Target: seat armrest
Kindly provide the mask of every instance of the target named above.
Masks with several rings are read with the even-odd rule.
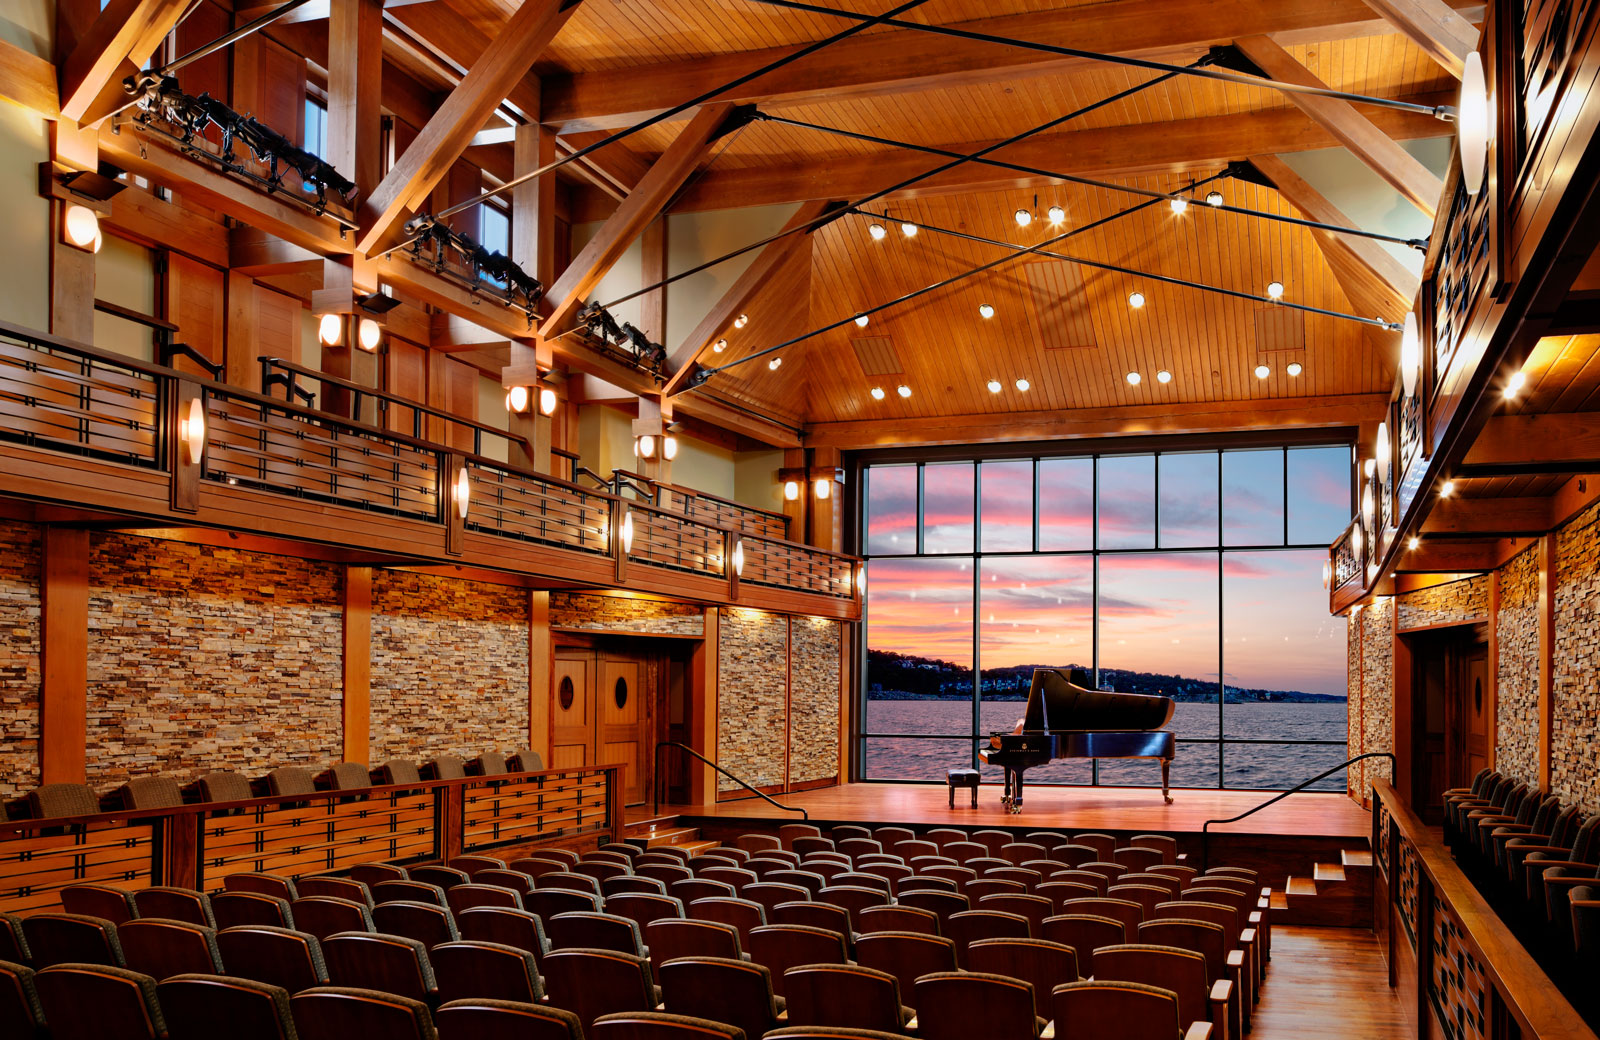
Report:
[[[1184,1035],[1183,1040],[1210,1040],[1212,1029],[1212,1024],[1204,1021],[1197,1021],[1190,1024]]]
[[[1232,980],[1224,979],[1219,979],[1214,981],[1211,987],[1208,999],[1216,1003],[1226,1003],[1232,996]]]
[[[1531,824],[1522,824],[1510,823],[1495,827],[1491,834],[1495,836],[1503,836],[1506,840],[1513,836],[1534,836]],[[1538,837],[1547,839],[1549,835],[1535,835]]]
[[[1246,928],[1241,931],[1239,939],[1241,944],[1248,944],[1254,942],[1257,936],[1256,928]]]
[[[1260,925],[1262,918],[1262,911],[1257,910],[1249,912],[1248,919],[1249,925],[1253,927]]]
[[[1048,1022],[1039,1035],[1041,1040],[1053,1040],[1055,1033],[1055,1024],[1053,1020]]]
[[[1228,967],[1242,970],[1244,966],[1244,951],[1241,949],[1234,949],[1227,954],[1227,963]]]

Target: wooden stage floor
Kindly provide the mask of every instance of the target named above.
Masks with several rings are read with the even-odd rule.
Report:
[[[943,785],[856,783],[778,797],[784,804],[808,809],[812,822],[858,822],[936,826],[1135,831],[1197,834],[1206,820],[1235,816],[1272,797],[1268,791],[1175,790],[1173,805],[1163,804],[1158,788],[1071,788],[1038,786],[1028,789],[1022,814],[1008,815],[1000,804],[998,785],[980,788],[978,809],[971,808],[969,792],[958,790],[955,809],[949,808],[947,790]],[[1371,815],[1343,794],[1302,792],[1291,796],[1237,824],[1212,826],[1213,833],[1258,834],[1366,839],[1371,829]],[[799,819],[798,814],[784,812],[756,797],[714,804],[662,805],[661,814],[738,819]],[[653,816],[649,805],[628,810],[629,820],[647,819]]]

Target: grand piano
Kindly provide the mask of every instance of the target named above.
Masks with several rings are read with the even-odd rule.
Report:
[[[1155,758],[1160,760],[1163,798],[1170,805],[1169,770],[1175,751],[1174,733],[1163,729],[1174,712],[1175,702],[1167,697],[1099,691],[1088,687],[1091,681],[1083,670],[1036,669],[1033,674],[1025,714],[1011,733],[994,733],[989,748],[979,751],[984,762],[1004,768],[1003,804],[1010,813],[1020,813],[1023,802],[1023,774],[1027,768],[1063,758]]]

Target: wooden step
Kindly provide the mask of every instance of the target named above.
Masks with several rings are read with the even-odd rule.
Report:
[[[1370,870],[1373,866],[1373,856],[1371,850],[1343,849],[1341,853],[1341,861],[1347,872],[1353,869],[1361,869]]]
[[[1285,887],[1285,893],[1291,903],[1297,898],[1316,897],[1318,890],[1315,880],[1310,878],[1290,876]]]
[[[664,827],[638,834],[630,835],[630,841],[647,849],[663,846],[685,846],[701,838],[698,828],[678,827]]]
[[[1280,890],[1272,890],[1270,897],[1270,905],[1272,910],[1276,912],[1285,910],[1288,906],[1286,893]]]
[[[1346,878],[1345,870],[1342,864],[1319,863],[1314,864],[1313,873],[1314,880],[1319,883],[1333,883],[1344,882]]]
[[[715,840],[699,839],[698,840],[684,841],[674,843],[675,847],[683,848],[692,856],[697,856],[712,848],[720,847],[721,843]]]

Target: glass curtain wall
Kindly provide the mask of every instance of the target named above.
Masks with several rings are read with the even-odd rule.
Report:
[[[940,780],[949,766],[981,765],[976,752],[992,732],[1009,730],[1021,716],[1035,667],[1081,668],[1103,689],[1170,696],[1176,700],[1174,786],[1283,790],[1346,758],[1345,621],[1328,615],[1320,575],[1327,548],[1352,516],[1351,450],[1348,444],[1061,457],[871,464],[864,467],[860,543],[868,560],[859,760],[863,780]],[[1158,785],[1158,763],[1057,761],[1028,771],[1029,783]],[[1345,779],[1337,774],[1320,786],[1342,792]]]

